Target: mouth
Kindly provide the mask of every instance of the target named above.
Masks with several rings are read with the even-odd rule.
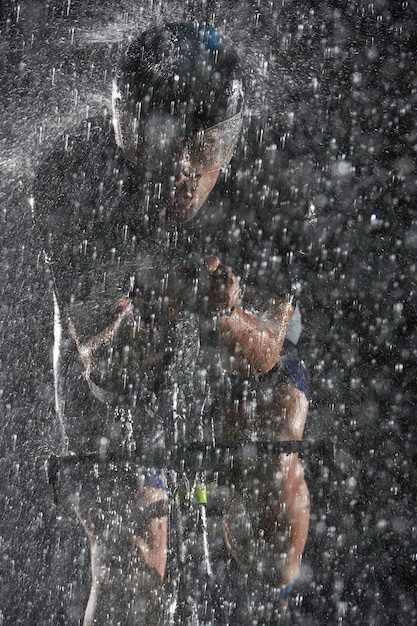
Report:
[[[172,200],[169,209],[169,213],[174,217],[182,219],[186,219],[189,214],[193,212],[194,198],[192,195],[186,194],[176,194]]]
[[[178,197],[177,196],[171,206],[171,209],[173,213],[178,213],[180,214],[188,212],[191,207],[193,203],[193,198],[183,197],[185,198]]]

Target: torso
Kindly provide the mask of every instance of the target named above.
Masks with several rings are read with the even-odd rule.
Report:
[[[133,283],[143,290],[144,304],[148,309],[153,298],[153,322],[138,309],[133,311],[133,317],[126,341],[129,350],[117,356],[113,350],[112,357],[118,368],[116,379],[124,381],[124,389],[118,388],[116,404],[123,405],[132,412],[137,439],[141,438],[145,421],[157,422],[165,410],[160,399],[164,394],[167,379],[181,381],[183,392],[178,399],[183,404],[175,409],[185,417],[201,411],[207,389],[204,372],[211,368],[211,383],[217,386],[216,393],[225,389],[221,382],[213,383],[213,371],[218,378],[218,349],[206,329],[201,336],[198,320],[190,323],[183,316],[175,331],[167,322],[166,310],[160,304],[162,278],[173,266],[191,261],[203,265],[205,256],[215,254],[245,280],[255,270],[266,285],[269,281],[268,268],[261,270],[261,262],[243,263],[258,258],[250,223],[239,218],[227,195],[221,198],[214,194],[197,218],[177,231],[168,231],[163,227],[151,228],[144,212],[142,194],[131,167],[118,155],[108,120],[100,121],[76,130],[68,139],[62,139],[40,169],[35,186],[35,210],[43,235],[43,242],[51,261],[63,319],[74,317],[82,341],[105,329],[109,322],[108,302],[126,297]],[[109,429],[102,424],[108,419],[108,411],[93,398],[89,409],[90,391],[86,386],[78,356],[72,344],[74,358],[69,360],[76,372],[76,383],[68,393],[67,410],[72,439],[80,438],[80,420],[91,422],[86,437],[88,447],[102,433],[107,437]],[[100,370],[113,348],[110,341],[93,367],[92,378],[100,387]],[[209,335],[211,344],[209,349],[203,350],[198,347]],[[175,360],[166,356],[168,350],[175,350]],[[198,400],[195,388],[204,394]]]

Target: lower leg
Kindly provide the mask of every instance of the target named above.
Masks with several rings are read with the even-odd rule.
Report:
[[[165,575],[167,554],[168,517],[165,514],[164,516],[151,518],[144,530],[135,540],[136,546],[139,550],[146,565],[157,573],[162,584]],[[162,489],[151,487],[146,487],[141,490],[142,501],[146,504],[150,505],[161,503],[166,501],[166,492]]]
[[[144,541],[146,545],[141,544],[136,531],[141,508],[145,511],[153,503],[157,503],[161,497],[146,488],[147,495],[143,494],[139,506],[133,501],[131,506],[126,506],[122,514],[96,500],[92,502],[87,496],[81,497],[79,493],[73,502],[75,512],[89,539],[91,559],[91,589],[84,616],[83,626],[106,625],[121,623],[127,626],[135,626],[139,623],[163,624],[163,603],[161,599],[161,586],[166,558],[166,529],[160,519],[150,519],[144,527]],[[144,549],[150,545],[150,550]]]

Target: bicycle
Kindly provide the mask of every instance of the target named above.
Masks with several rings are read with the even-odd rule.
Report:
[[[143,565],[137,552],[133,553],[131,543],[140,523],[143,528],[154,517],[169,516],[168,537],[168,565],[163,589],[165,598],[162,622],[168,626],[183,624],[190,626],[227,623],[228,601],[218,585],[212,563],[212,540],[208,533],[207,510],[207,474],[224,477],[236,461],[254,459],[260,455],[270,456],[282,452],[313,451],[321,455],[324,446],[312,446],[310,442],[261,442],[229,445],[216,443],[212,408],[216,406],[211,382],[220,380],[218,374],[212,371],[219,365],[210,355],[210,363],[200,362],[194,369],[196,376],[186,379],[190,369],[184,366],[185,346],[172,345],[171,355],[183,354],[181,364],[174,358],[167,368],[162,405],[165,409],[163,445],[140,451],[125,447],[123,453],[109,451],[49,457],[48,475],[54,490],[54,500],[58,500],[58,476],[69,469],[81,484],[90,482],[90,512],[93,519],[94,537],[80,510],[78,517],[89,535],[91,545],[100,550],[98,537],[104,537],[116,554],[129,554],[129,559],[114,561],[111,549],[102,556],[102,569],[97,576],[109,590],[107,606],[98,623],[93,620],[98,599],[91,595],[85,613],[84,626],[95,623],[122,624],[138,624],[136,615],[141,614],[146,620],[146,613],[140,605],[140,594],[146,588],[155,603],[159,600],[151,589],[162,589],[153,576],[137,575]],[[138,468],[162,468],[167,476],[167,500],[144,506],[136,501]],[[191,343],[211,348],[218,353],[216,319],[202,329],[198,316],[186,315],[186,331],[176,336],[194,339]],[[137,579],[129,595],[123,582],[127,576]],[[198,387],[202,393],[194,393]]]
[[[123,481],[132,480],[132,469],[136,472],[139,467],[163,467],[167,476],[167,500],[145,506],[139,505],[130,512],[136,525],[143,527],[154,517],[169,516],[167,571],[163,587],[164,603],[162,623],[167,626],[208,626],[213,623],[222,626],[229,623],[228,614],[233,610],[229,589],[222,589],[213,561],[213,552],[218,551],[214,558],[219,558],[219,545],[222,541],[221,532],[209,528],[208,518],[215,516],[217,520],[221,519],[222,494],[213,493],[212,484],[218,492],[223,486],[225,477],[231,466],[239,460],[249,461],[273,454],[298,452],[313,459],[317,462],[331,465],[334,461],[334,443],[330,447],[327,442],[302,440],[282,442],[259,442],[246,444],[218,445],[191,444],[187,447],[179,446],[175,452],[167,454],[162,450],[138,453],[122,460],[102,455],[98,453],[63,457],[51,456],[48,465],[48,478],[54,492],[54,500],[58,503],[60,484],[59,478],[67,468],[80,470],[85,478],[87,466],[99,481],[113,472],[124,472]],[[121,606],[122,622],[116,612],[112,617],[109,611],[107,624],[127,624],[140,622],[128,621],[129,610],[125,606],[129,601],[115,578],[125,578],[120,569],[111,574],[114,587],[113,600],[108,603]],[[133,566],[140,568],[144,563],[134,558]],[[132,564],[119,563],[120,567],[132,568]],[[88,621],[87,609],[84,624],[99,622]],[[225,557],[225,552],[220,549],[221,557]]]

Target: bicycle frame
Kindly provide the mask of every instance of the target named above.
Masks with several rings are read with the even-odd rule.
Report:
[[[176,472],[170,471],[169,482],[171,490],[170,507],[170,521],[168,529],[168,562],[165,589],[167,593],[166,622],[167,626],[186,623],[192,626],[199,626],[199,609],[201,604],[198,600],[195,581],[200,580],[197,586],[201,585],[201,572],[206,580],[213,576],[211,562],[208,535],[206,507],[207,503],[207,492],[204,473],[196,473],[193,481],[189,481],[186,475],[179,476]],[[199,576],[195,576],[196,563],[204,565]],[[190,590],[190,581],[194,581],[193,585],[194,589]]]

